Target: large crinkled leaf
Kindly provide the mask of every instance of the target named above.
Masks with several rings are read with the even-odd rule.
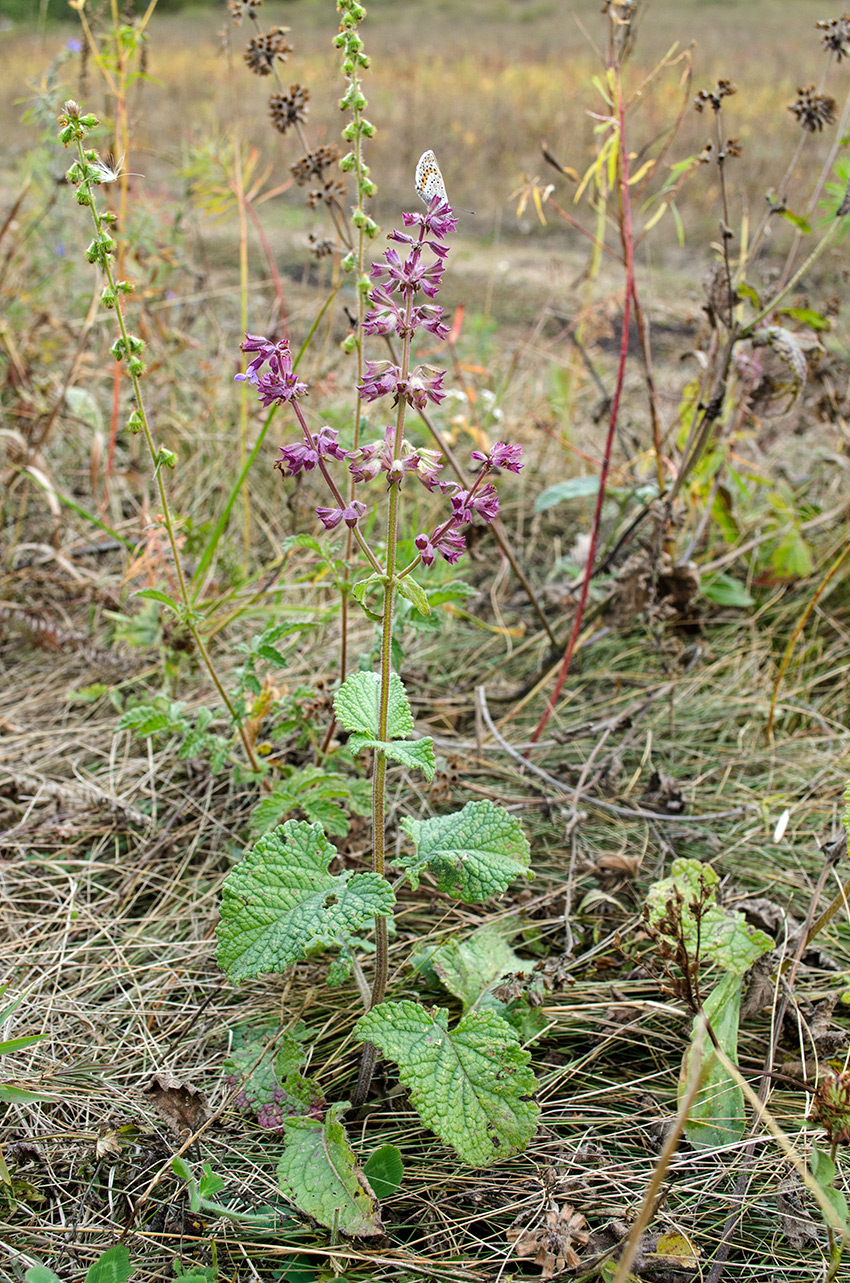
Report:
[[[382,741],[356,732],[349,740],[349,747],[354,755],[366,747],[383,751],[387,758],[395,760],[409,769],[418,769],[423,771],[429,781],[433,778],[436,764],[433,741],[428,737],[412,741],[408,740]]]
[[[440,890],[467,903],[474,903],[502,893],[518,877],[527,873],[530,856],[530,847],[518,820],[488,799],[468,803],[458,812],[421,821],[409,818],[403,820],[402,827],[415,844],[415,855],[401,857],[397,863],[408,872],[412,887],[416,887],[423,870],[429,869],[436,878]]]
[[[715,1055],[713,1044],[706,1039],[703,1048],[699,1090],[691,1106],[685,1128],[688,1140],[697,1149],[711,1148],[736,1143],[745,1132],[745,1104],[742,1090]],[[703,1003],[703,1011],[722,1050],[731,1059],[737,1059],[738,1028],[743,978],[731,971],[723,977]],[[687,1090],[695,1048],[693,1039],[683,1059],[679,1085],[679,1099],[684,1096]]]
[[[338,1119],[348,1106],[346,1102],[331,1107],[324,1121],[307,1118],[286,1120],[285,1148],[278,1164],[277,1175],[281,1191],[304,1213],[325,1226],[353,1237],[373,1237],[384,1233],[375,1198],[367,1179],[356,1165],[354,1155],[348,1144],[345,1130]]]
[[[397,1064],[401,1082],[411,1090],[411,1101],[423,1122],[456,1151],[463,1162],[479,1167],[524,1149],[534,1133],[538,1114],[537,1104],[529,1098],[536,1088],[536,1080],[529,1066],[530,1054],[521,1047],[516,1033],[502,1018],[490,1012],[466,1014],[452,1031],[448,1031],[448,1010],[438,1008],[430,1013],[412,1001],[384,1002],[359,1019],[356,1029],[358,1036],[377,1045],[382,1053]]]
[[[465,1011],[479,1000],[495,981],[510,973],[527,973],[533,969],[534,964],[523,960],[514,951],[505,938],[505,929],[501,924],[489,923],[476,930],[464,941],[451,940],[434,951],[430,960],[436,974],[449,991],[463,1002]]]
[[[260,839],[228,876],[223,886],[218,941],[218,962],[231,981],[280,970],[318,947],[342,942],[376,916],[385,917],[390,913],[395,899],[390,885],[377,874],[346,872],[335,877],[327,872],[330,861],[338,853],[325,837],[320,825],[291,820]]]
[[[334,698],[335,715],[343,727],[350,732],[359,732],[371,738],[380,738],[379,716],[380,676],[373,672],[355,672],[341,685]],[[391,740],[407,738],[413,731],[413,717],[403,684],[397,674],[392,672],[390,676],[390,682],[386,739]]]

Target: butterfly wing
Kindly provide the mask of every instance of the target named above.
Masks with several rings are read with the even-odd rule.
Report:
[[[436,195],[441,201],[448,202],[444,181],[433,150],[427,150],[421,156],[416,168],[415,183],[416,191],[427,206]]]

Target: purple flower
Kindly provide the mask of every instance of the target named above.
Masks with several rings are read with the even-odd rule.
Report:
[[[451,526],[444,530],[438,529],[430,536],[421,532],[414,540],[414,544],[419,552],[422,563],[426,566],[432,565],[437,551],[450,564],[456,563],[466,550],[466,543],[463,535]]]
[[[82,49],[82,43],[79,39],[73,38],[66,39],[66,49],[72,53],[80,53]]]
[[[436,203],[432,202],[426,213],[422,214],[414,212],[403,212],[402,217],[405,226],[422,226],[426,232],[440,239],[455,231],[457,226],[457,220],[447,202]]]
[[[367,362],[365,376],[359,387],[362,398],[368,402],[392,393],[395,405],[403,397],[413,408],[424,409],[430,401],[437,405],[443,400],[446,394],[442,387],[445,371],[422,365],[411,371],[407,379],[403,379],[400,368],[389,361]]]
[[[283,475],[295,475],[302,470],[313,471],[321,458],[331,457],[341,460],[347,458],[347,452],[337,444],[337,431],[328,427],[324,427],[313,435],[312,442],[302,442],[280,447],[280,456],[274,466],[280,470]]]
[[[499,513],[499,502],[497,493],[493,485],[488,482],[474,490],[458,490],[451,500],[453,514],[458,524],[467,524],[473,521],[476,514],[480,516],[485,522],[492,522]]]
[[[359,388],[363,400],[370,401],[391,393],[395,394],[401,377],[401,371],[399,367],[388,361],[366,362],[366,370],[363,381]]]
[[[421,289],[428,297],[435,297],[439,289],[444,268],[443,261],[428,263],[422,261],[421,247],[417,244],[406,259],[402,261],[397,251],[391,248],[384,253],[385,264],[377,263],[371,267],[371,276],[376,280],[387,278],[387,290],[391,292],[399,292],[406,297]],[[438,247],[444,253],[444,247]]]
[[[365,503],[354,500],[346,508],[328,508],[320,507],[316,509],[316,513],[326,530],[333,530],[343,521],[349,528],[353,528],[366,509]]]
[[[420,472],[420,463],[424,461],[425,477],[436,476],[440,456],[435,451],[417,450],[406,439],[402,440],[399,457],[394,456],[395,427],[391,424],[385,430],[383,439],[366,444],[348,454],[350,472],[356,483],[373,480],[381,471],[387,473],[389,481],[399,481],[406,472]],[[429,484],[428,489],[435,488]],[[428,484],[423,478],[423,484]]]
[[[410,373],[405,391],[406,398],[409,404],[418,409],[425,409],[429,401],[438,404],[445,398],[446,393],[441,386],[446,372],[430,366],[422,365],[417,367]]]
[[[524,465],[522,459],[522,446],[497,442],[492,448],[488,454],[480,451],[472,451],[470,457],[486,464],[490,467],[503,468],[518,474]]]
[[[433,304],[424,304],[413,308],[411,316],[411,328],[414,330],[420,326],[442,341],[448,336],[449,328],[443,321],[443,308]]]
[[[292,368],[291,352],[285,339],[274,343],[262,336],[247,334],[241,346],[242,352],[257,352],[244,373],[236,374],[235,381],[250,381],[257,387],[260,399],[264,406],[288,402],[306,393],[308,389],[307,384],[298,380]],[[268,372],[262,376],[259,372],[268,364]]]
[[[371,335],[384,335],[394,332],[403,335],[405,324],[405,317],[401,309],[384,286],[376,286],[369,294],[370,303],[374,304],[372,310],[364,317],[363,328],[364,333]]]

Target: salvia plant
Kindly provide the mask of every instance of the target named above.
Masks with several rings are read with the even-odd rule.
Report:
[[[264,408],[286,414],[293,431],[274,466],[287,478],[309,473],[320,479],[328,495],[315,514],[326,532],[346,535],[345,567],[362,566],[359,580],[334,575],[377,628],[376,666],[346,674],[333,699],[333,716],[347,763],[368,764],[371,868],[331,872],[338,853],[328,836],[345,834],[347,811],[365,810],[367,790],[318,766],[291,771],[273,788],[264,777],[253,724],[263,692],[255,661],[286,662],[277,645],[295,630],[274,624],[247,646],[236,697],[227,694],[200,632],[202,621],[186,584],[163,474],[177,462],[169,448],[156,443],[142,395],[142,342],[127,329],[121,299],[131,288],[112,273],[112,216],[98,211],[95,188],[110,177],[85,139],[98,120],[68,101],[62,120],[62,142],[78,152],[68,175],[96,228],[87,256],[105,271],[104,305],[116,312],[119,334],[112,353],[127,366],[134,390],[129,430],[144,434],[177,576],[179,600],[152,588],[141,594],[176,614],[193,639],[247,754],[251,771],[269,790],[252,823],[258,838],[223,884],[217,960],[232,983],[283,969],[322,950],[336,955],[327,979],[336,984],[353,970],[366,1009],[354,1028],[363,1050],[351,1100],[329,1104],[300,1070],[305,1058],[298,1039],[287,1035],[271,1065],[257,1075],[251,1054],[233,1057],[229,1067],[242,1082],[240,1103],[255,1110],[260,1124],[285,1136],[278,1172],[281,1191],[316,1221],[352,1235],[379,1233],[374,1192],[357,1168],[340,1119],[369,1096],[379,1055],[393,1062],[420,1118],[469,1165],[484,1165],[524,1148],[536,1128],[535,1078],[522,1039],[537,1030],[534,1021],[487,992],[500,977],[523,966],[503,937],[470,941],[482,983],[475,992],[458,977],[458,958],[444,954],[434,968],[463,1003],[465,1013],[451,1028],[448,1008],[428,1009],[410,998],[389,999],[389,949],[397,892],[406,879],[413,889],[428,874],[442,893],[468,904],[483,902],[528,872],[530,848],[517,819],[489,800],[475,800],[452,814],[400,820],[404,843],[387,849],[387,778],[392,767],[434,778],[434,742],[416,735],[410,701],[393,662],[400,654],[393,628],[400,613],[427,619],[442,589],[429,588],[428,571],[439,558],[452,567],[464,555],[469,525],[495,522],[500,508],[494,478],[522,468],[521,447],[502,442],[472,452],[468,482],[444,477],[440,452],[416,444],[406,432],[406,415],[442,403],[444,371],[415,361],[415,336],[426,333],[430,347],[448,335],[438,297],[456,221],[434,160],[426,184],[416,183],[426,211],[404,213],[380,261],[363,271],[364,236],[343,266],[358,273],[361,319],[349,348],[358,352],[358,375],[350,438],[315,420],[287,338],[245,334],[246,371],[236,377],[253,389]],[[228,740],[211,732],[209,715],[188,720],[181,704],[164,699],[126,715],[138,733],[182,735],[186,757],[200,751],[219,769],[227,757]],[[359,145],[370,131],[354,73],[363,58],[356,30],[362,8],[341,4],[353,123],[347,132],[356,147],[343,166],[357,170],[360,198],[372,190]],[[438,518],[423,529],[408,529],[411,486],[418,486],[443,505]],[[370,338],[389,344],[390,359],[364,360],[362,343]],[[377,230],[358,205],[357,229],[369,237]],[[308,535],[302,537],[331,564],[336,558]],[[386,1155],[371,1168],[381,1183]],[[309,818],[276,820],[297,808]]]
[[[250,362],[239,378],[253,384],[263,405],[288,407],[298,436],[282,447],[276,466],[286,477],[315,471],[328,491],[328,503],[317,507],[316,516],[327,531],[350,530],[366,569],[350,593],[376,623],[380,637],[378,670],[352,672],[336,692],[333,711],[355,757],[367,753],[371,764],[371,870],[333,874],[329,867],[337,855],[320,822],[290,820],[261,837],[225,881],[217,958],[232,982],[280,970],[322,947],[350,953],[352,940],[371,927],[374,933],[373,975],[355,1031],[364,1044],[353,1103],[366,1100],[379,1053],[394,1061],[421,1118],[468,1163],[483,1164],[522,1148],[534,1132],[538,1108],[530,1098],[536,1083],[515,1027],[495,1010],[469,1010],[451,1030],[448,1009],[427,1010],[412,1000],[387,1000],[390,931],[395,895],[390,866],[416,886],[427,871],[444,893],[471,904],[501,893],[529,867],[529,847],[518,820],[488,800],[470,802],[458,813],[423,819],[405,817],[400,824],[410,848],[391,858],[387,848],[386,792],[388,767],[394,763],[431,779],[436,768],[433,741],[415,737],[410,701],[392,662],[395,602],[402,597],[424,616],[431,610],[424,572],[440,557],[452,565],[465,553],[465,530],[476,518],[490,523],[500,510],[493,475],[522,469],[521,448],[503,442],[471,455],[479,470],[469,487],[442,477],[442,462],[436,451],[417,446],[405,434],[405,413],[443,400],[443,370],[413,363],[413,341],[420,330],[440,340],[448,333],[437,298],[456,221],[447,200],[435,193],[424,213],[404,213],[403,226],[388,233],[392,245],[372,268],[363,335],[393,335],[400,347],[399,360],[366,361],[357,394],[363,403],[391,403],[390,422],[354,449],[343,446],[335,429],[310,424],[304,405],[309,387],[295,372],[288,342],[248,334],[242,346]],[[418,484],[444,502],[444,513],[429,529],[405,532],[405,492]],[[294,1143],[313,1145],[329,1127],[341,1145],[338,1105],[320,1120],[301,1115],[286,1128]],[[297,1098],[296,1085],[284,1067],[263,1108]],[[412,551],[406,560],[399,555],[402,543]],[[380,542],[363,532],[380,530]]]

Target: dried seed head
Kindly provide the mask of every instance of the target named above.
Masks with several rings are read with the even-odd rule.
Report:
[[[308,236],[308,243],[310,244],[311,254],[318,260],[331,256],[335,251],[336,247],[335,242],[328,238],[320,238],[311,233]]]
[[[816,28],[823,31],[822,42],[826,49],[835,55],[838,62],[844,57],[850,57],[850,13],[845,12],[840,18],[819,21],[815,23]]]
[[[307,107],[310,97],[310,91],[301,85],[295,84],[290,86],[288,94],[280,92],[273,94],[269,100],[269,113],[273,126],[282,133],[286,132],[288,128],[296,123],[303,123],[307,116]]]
[[[835,123],[837,106],[835,99],[828,95],[817,92],[816,88],[813,84],[804,88],[799,88],[797,99],[788,108],[796,117],[803,129],[813,132],[822,130],[823,126]]]
[[[286,40],[285,34],[290,28],[276,27],[265,34],[252,38],[246,47],[244,59],[250,70],[261,77],[271,74],[275,60],[285,61],[288,54],[293,51],[293,46]]]
[[[719,79],[714,89],[710,90],[700,90],[695,97],[694,104],[697,111],[701,113],[706,105],[710,105],[715,112],[720,110],[722,99],[736,93],[736,88],[729,79]]]
[[[325,181],[323,188],[310,191],[306,199],[307,207],[313,209],[324,203],[330,205],[335,201],[339,201],[345,196],[346,190],[345,184],[340,180]]]
[[[313,177],[317,177],[324,182],[324,170],[337,162],[339,158],[339,150],[334,146],[322,146],[315,151],[306,155],[289,167],[299,187],[304,185]]]
[[[850,1145],[850,1075],[846,1071],[837,1073],[823,1079],[818,1088],[815,1099],[815,1115],[818,1121],[825,1129],[831,1143],[837,1145]]]
[[[242,19],[246,16],[256,21],[256,11],[262,3],[262,0],[228,0],[228,10],[231,14],[233,25],[237,26],[241,24]]]

